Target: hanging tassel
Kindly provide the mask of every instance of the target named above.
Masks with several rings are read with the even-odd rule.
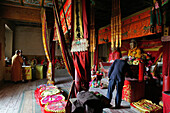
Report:
[[[152,27],[153,23],[153,12],[151,8],[150,15],[151,15],[150,18],[150,24]]]
[[[154,33],[155,25],[155,18],[154,9],[153,12],[151,8],[150,16],[151,14],[150,23],[150,32],[153,33]]]
[[[159,15],[160,21],[158,25],[160,25],[161,27],[162,23],[162,17],[160,8],[158,9],[159,11]]]
[[[158,10],[156,10],[156,21],[158,25],[159,23],[159,19]]]

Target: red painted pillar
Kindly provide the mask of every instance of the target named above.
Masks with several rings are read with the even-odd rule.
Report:
[[[163,79],[163,91],[170,91],[170,41],[166,42],[163,42],[163,65],[162,69]]]
[[[95,62],[96,66],[96,72],[98,70],[98,66],[99,62],[98,57],[98,43],[96,46],[96,50],[95,54],[96,58]]]
[[[51,44],[52,42],[52,49],[51,47],[52,53],[51,52],[52,57],[52,79],[54,82],[55,70],[55,49],[56,41],[52,41]]]
[[[144,63],[139,63],[139,74],[138,78],[139,82],[142,82],[144,78]]]
[[[170,95],[169,97],[170,91],[170,41],[166,41],[168,42],[163,42],[163,65],[162,69],[163,79],[163,87],[162,91],[163,90],[162,94],[163,106],[163,113],[169,113],[170,111],[169,107],[170,103]]]
[[[95,61],[94,64],[96,65],[95,70],[96,72],[98,69],[99,60],[97,59],[99,59],[98,56],[98,38],[96,38],[96,42],[95,49],[96,47],[95,51],[95,55],[94,53],[95,57]],[[98,36],[97,35],[97,37],[98,37]]]

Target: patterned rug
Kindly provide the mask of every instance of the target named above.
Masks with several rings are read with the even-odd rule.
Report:
[[[17,112],[20,113],[41,113],[41,108],[36,102],[34,94],[34,90],[27,90],[23,92],[22,98],[19,111]],[[126,102],[127,101],[122,101],[122,107],[121,109],[117,109],[111,108],[113,109],[107,108],[103,109],[103,113],[137,113],[131,109],[130,108],[130,103]],[[59,79],[58,78],[58,83],[57,81],[56,85],[58,88],[63,90],[64,92],[63,94],[66,98],[69,92],[71,87],[72,81],[67,81]],[[90,88],[90,91],[95,91],[93,92],[97,91],[105,96],[106,96],[107,90],[107,89],[94,88]],[[115,106],[114,103],[114,98],[113,98],[111,103],[113,107]],[[116,92],[114,91],[113,95],[115,95],[112,97],[115,97]]]
[[[23,93],[21,102],[20,107],[18,113],[41,113],[41,109],[40,105],[37,104],[36,101],[34,94],[34,91],[36,90],[27,90],[29,91],[24,91]],[[70,87],[59,87],[59,89],[63,90],[63,94],[66,98],[67,97],[69,93]]]
[[[21,102],[19,111],[17,112],[20,113],[41,113],[41,108],[40,107],[36,102],[34,94],[34,90],[27,90],[29,91],[24,91],[23,94]]]

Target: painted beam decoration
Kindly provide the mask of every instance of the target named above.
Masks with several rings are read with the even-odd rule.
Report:
[[[44,6],[50,7],[53,6],[52,0],[44,0]]]
[[[17,2],[18,2],[19,4],[20,0],[7,0],[5,1]]]
[[[102,44],[106,43],[111,42],[111,27],[112,26],[108,25],[104,27],[99,29],[98,34],[98,44]]]
[[[23,0],[23,4],[28,5],[32,5],[41,6],[41,0]]]
[[[147,9],[144,11],[136,13],[135,15],[131,17],[126,19],[127,18],[123,19],[122,24],[122,40],[126,40],[127,39],[140,37],[148,35],[151,35],[155,33],[151,33],[150,30],[150,9],[151,8]]]
[[[71,0],[58,0],[58,3],[60,11],[60,18],[62,26],[62,27],[64,34],[68,33],[68,30],[72,29],[71,28]],[[2,2],[6,3],[11,4],[9,3],[13,4],[26,6],[31,7],[38,7],[36,8],[45,7],[52,7],[53,5],[53,4],[52,0],[5,0]],[[65,19],[66,18],[67,23],[66,25]],[[63,11],[64,8],[64,13]]]
[[[122,20],[122,25],[121,29],[122,35],[122,40],[125,40],[133,38],[142,37],[144,36],[156,34],[156,33],[154,33],[150,32],[150,14],[151,8],[147,8],[147,9],[141,11],[127,17],[123,19]],[[111,29],[111,25],[107,25],[109,26],[104,27],[100,29],[99,28],[98,35],[99,44],[101,44],[111,42],[111,34],[110,36]],[[160,27],[158,27],[160,26],[156,27],[157,33],[160,33],[162,32]]]
[[[21,5],[35,7],[42,7],[43,6],[48,7],[52,7],[53,5],[52,0],[3,0],[3,2],[11,4],[9,3],[15,3],[17,5]],[[60,5],[63,3],[59,2]]]
[[[168,3],[170,0],[162,0],[162,6]]]
[[[69,29],[70,31],[71,27],[71,0],[65,0],[65,2],[63,6],[62,8],[61,6],[60,13],[60,18],[62,26],[62,28],[65,35],[68,31]],[[65,19],[66,17],[67,23],[66,25]],[[63,10],[64,8],[64,12],[63,14]],[[68,26],[68,30],[67,29]]]

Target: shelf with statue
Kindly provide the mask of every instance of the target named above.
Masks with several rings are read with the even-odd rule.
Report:
[[[142,74],[143,72],[144,80],[149,79],[151,79],[152,75],[151,74],[151,66],[153,65],[154,61],[154,59],[150,53],[142,53],[140,58],[130,57],[129,56],[128,63],[129,64],[131,69],[133,73],[133,75],[138,75],[139,73],[139,71],[143,71]],[[139,64],[143,64],[143,67],[140,67]]]

